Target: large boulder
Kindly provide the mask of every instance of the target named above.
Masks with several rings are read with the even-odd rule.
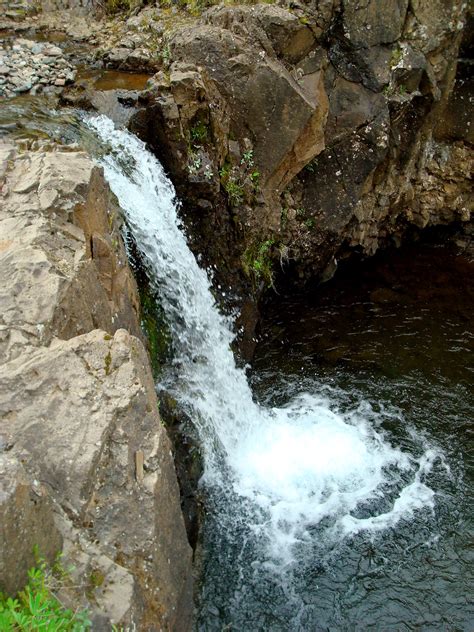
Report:
[[[3,202],[0,214],[0,263],[2,312],[0,358],[0,467],[3,475],[0,496],[1,531],[0,586],[12,593],[24,586],[27,568],[34,564],[33,545],[50,562],[63,547],[66,563],[75,565],[74,581],[64,587],[63,602],[90,608],[94,630],[109,630],[111,624],[149,630],[189,630],[192,614],[191,550],[187,540],[169,439],[161,422],[149,359],[141,337],[137,288],[128,264],[120,232],[120,209],[103,176],[84,153],[48,143],[33,150],[4,142],[0,160]]]
[[[0,350],[5,358],[11,358],[20,352],[23,344],[46,345],[56,336],[67,338],[98,328],[113,332],[122,326],[137,336],[141,335],[138,315],[139,305],[136,285],[127,263],[125,251],[120,236],[120,210],[100,171],[84,153],[56,147],[52,151],[20,152],[14,146],[4,143],[0,146],[1,162],[4,166],[3,181],[4,200],[0,212],[0,272],[3,280],[0,290],[0,298],[3,308],[0,324]]]
[[[0,371],[0,413],[2,417],[2,431],[10,446],[8,454],[22,460],[26,468],[35,472],[59,513],[73,524],[73,543],[78,546],[80,539],[94,543],[101,555],[128,573],[130,589],[127,600],[122,601],[120,617],[113,622],[125,625],[135,622],[150,629],[186,630],[190,623],[190,548],[187,543],[170,443],[160,419],[148,357],[142,343],[122,329],[112,337],[101,329],[68,340],[54,340],[50,346],[33,349],[4,364]],[[22,523],[23,546],[37,544],[41,551],[45,532],[35,533],[36,520],[29,526]],[[104,599],[112,588],[114,578],[105,575],[97,592]],[[53,515],[51,509],[43,526],[50,530]],[[112,604],[105,609],[116,611],[111,594]],[[7,519],[3,528],[14,527]],[[83,554],[88,551],[82,542]],[[93,568],[93,557],[88,566]]]
[[[254,153],[254,162],[260,174],[260,183],[264,192],[273,195],[280,192],[298,171],[324,148],[324,125],[327,114],[328,104],[324,86],[321,60],[310,72],[294,76],[278,58],[278,51],[285,50],[285,45],[292,50],[298,46],[291,34],[280,22],[263,23],[266,29],[261,24],[261,14],[267,15],[267,11],[253,9],[253,22],[245,19],[251,10],[240,9],[242,16],[226,8],[207,16],[211,24],[180,29],[170,40],[170,48],[173,59],[187,63],[191,61],[218,92],[230,118],[228,134],[242,143],[247,138]],[[296,22],[295,39],[302,29],[309,34],[294,58],[305,57],[315,43],[310,30],[285,11],[279,10],[276,15],[281,19],[287,15],[291,26]],[[270,48],[274,41],[277,52]],[[179,107],[185,105],[175,99]],[[286,32],[287,38],[281,36]]]

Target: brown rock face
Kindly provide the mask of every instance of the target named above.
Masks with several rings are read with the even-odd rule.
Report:
[[[28,570],[34,563],[33,544],[48,558],[52,560],[62,545],[62,539],[54,523],[51,500],[42,484],[28,476],[19,459],[4,451],[10,447],[4,438],[0,436],[0,576],[2,580],[1,589],[11,595],[24,585]]]
[[[91,608],[94,629],[110,629],[111,623],[147,630],[190,630],[192,610],[191,551],[186,538],[170,444],[161,422],[148,356],[141,340],[137,294],[119,232],[120,210],[102,175],[85,154],[56,146],[21,152],[12,144],[3,144],[3,159],[0,260],[2,316],[1,321],[0,415],[1,523],[0,586],[12,593],[24,585],[27,569],[34,565],[33,545],[50,561],[63,545],[67,562],[76,566],[76,589],[65,590],[64,601]],[[100,586],[90,582],[99,573]]]
[[[290,9],[265,5],[209,8],[199,23],[176,28],[169,37],[169,69],[155,75],[154,86],[143,99],[145,109],[133,121],[131,126],[147,139],[168,168],[181,196],[197,249],[221,271],[221,280],[258,297],[274,263],[274,274],[282,268],[291,270],[296,279],[327,278],[337,259],[359,252],[370,255],[380,247],[403,238],[409,228],[468,221],[473,207],[469,195],[472,166],[472,84],[465,71],[472,46],[468,45],[467,5],[460,0],[432,2],[399,0],[383,3],[370,0],[363,2],[323,2],[292,5]]]
[[[55,151],[17,153],[15,147],[4,144],[1,148],[5,169],[3,188],[4,199],[0,213],[2,266],[4,277],[0,293],[3,311],[0,321],[0,351],[8,360],[21,352],[22,344],[47,345],[54,336],[68,338],[99,328],[112,332],[123,326],[136,336],[141,336],[138,315],[139,304],[135,282],[129,270],[119,231],[120,225],[119,209],[101,174],[85,154],[59,148]]]

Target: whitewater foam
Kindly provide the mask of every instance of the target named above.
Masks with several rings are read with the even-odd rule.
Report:
[[[219,490],[216,511],[245,519],[248,528],[262,544],[262,557],[290,563],[296,545],[311,538],[311,528],[327,519],[334,537],[353,535],[363,530],[375,532],[394,526],[401,518],[410,518],[417,510],[434,508],[434,493],[423,481],[439,454],[427,448],[418,459],[391,445],[380,430],[357,409],[343,413],[335,411],[333,402],[317,393],[302,393],[281,408],[260,407],[253,399],[244,371],[236,367],[230,347],[233,337],[231,320],[220,313],[213,298],[208,275],[198,265],[188,246],[178,216],[174,190],[157,159],[149,153],[141,141],[126,131],[116,130],[108,118],[100,116],[88,119],[88,124],[110,150],[100,160],[111,188],[118,198],[142,256],[151,282],[159,294],[172,333],[174,361],[162,384],[188,412],[198,431],[205,467],[203,480],[208,489]],[[370,516],[355,516],[361,505],[366,513],[371,501],[390,497],[391,508],[377,513],[376,502]],[[238,513],[234,503],[240,503]]]

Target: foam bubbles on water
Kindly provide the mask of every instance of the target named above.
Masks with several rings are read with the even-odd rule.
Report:
[[[431,489],[421,482],[421,477],[427,474],[438,455],[433,451],[426,453],[419,462],[388,443],[380,432],[369,425],[357,410],[347,413],[332,412],[329,400],[305,393],[297,397],[285,407],[262,411],[258,422],[238,443],[227,458],[234,472],[234,489],[238,495],[248,498],[261,509],[269,546],[274,557],[291,561],[291,546],[306,539],[308,528],[316,526],[322,521],[331,518],[331,530],[335,537],[353,535],[361,531],[377,531],[395,525],[400,518],[412,515],[414,511],[425,507],[432,508],[434,495]],[[361,504],[379,498],[400,482],[400,474],[413,472],[413,481],[402,488],[391,510],[368,518],[357,518],[350,514]]]

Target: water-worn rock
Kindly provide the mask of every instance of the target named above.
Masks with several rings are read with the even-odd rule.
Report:
[[[0,586],[12,593],[23,586],[27,568],[34,564],[32,549],[35,544],[49,561],[63,544],[66,560],[76,566],[74,589],[66,589],[62,599],[72,604],[91,607],[94,629],[110,629],[111,623],[149,630],[189,630],[192,610],[191,553],[186,537],[169,440],[160,419],[149,359],[141,340],[136,286],[129,268],[120,234],[120,210],[100,171],[84,153],[67,148],[48,145],[34,151],[3,142],[1,154],[2,207],[0,213],[1,342],[0,397],[0,467],[3,473],[0,497],[2,552],[0,556]]]

